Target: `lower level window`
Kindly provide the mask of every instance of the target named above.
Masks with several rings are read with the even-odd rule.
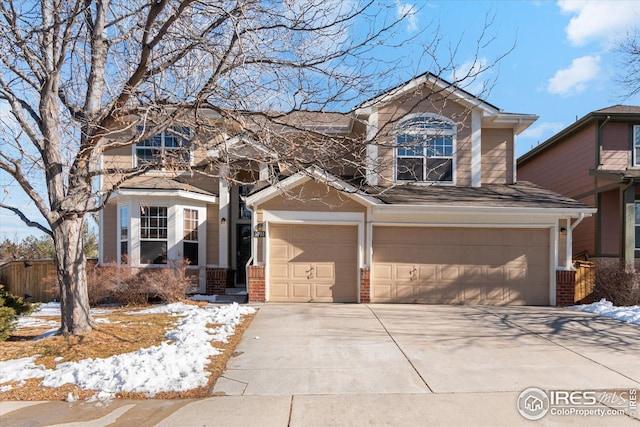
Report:
[[[167,207],[153,206],[141,206],[140,211],[140,264],[167,264],[167,250],[168,226]]]
[[[188,261],[190,265],[198,265],[199,261],[198,256],[198,211],[193,209],[184,209],[184,231],[183,254],[184,258]]]

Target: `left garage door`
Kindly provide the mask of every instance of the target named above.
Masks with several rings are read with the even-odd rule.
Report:
[[[358,277],[357,262],[358,234],[356,226],[308,225],[274,224],[269,227],[269,301],[280,302],[357,302],[357,287]]]

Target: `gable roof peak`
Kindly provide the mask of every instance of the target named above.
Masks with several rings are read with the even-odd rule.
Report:
[[[447,96],[452,96],[455,100],[464,104],[468,107],[475,108],[480,108],[494,115],[504,113],[501,109],[494,105],[463,89],[456,84],[460,82],[453,83],[446,80],[439,76],[428,71],[381,93],[376,96],[365,101],[356,106],[354,110],[357,115],[364,114],[373,107],[377,107],[388,103],[410,92],[423,85],[428,84]]]

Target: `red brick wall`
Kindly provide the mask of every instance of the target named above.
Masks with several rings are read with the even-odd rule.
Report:
[[[248,267],[248,302],[266,302],[265,283],[265,266],[260,266],[253,265]]]
[[[575,291],[576,271],[570,271],[558,270],[556,273],[556,305],[561,307],[574,305],[575,301]]]
[[[207,268],[206,273],[206,295],[224,295],[226,291],[226,287],[228,286],[228,282],[233,280],[233,270],[228,269],[224,268]]]
[[[360,303],[370,303],[370,268],[362,268],[360,274]]]

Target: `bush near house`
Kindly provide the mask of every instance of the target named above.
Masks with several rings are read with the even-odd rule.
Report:
[[[598,298],[604,298],[612,303],[616,306],[627,306],[640,305],[640,270],[636,267],[635,269],[625,268],[617,259],[605,260],[601,259],[597,261],[595,272],[595,293]]]
[[[197,277],[187,275],[187,262],[172,263],[168,268],[146,269],[134,268],[124,265],[116,266],[97,267],[87,273],[88,294],[90,305],[95,306],[101,303],[109,302],[124,305],[142,305],[147,303],[151,300],[157,300],[163,303],[171,303],[184,300],[189,292],[196,284]],[[55,276],[47,279],[54,298],[59,299],[59,289]]]
[[[30,303],[25,301],[20,297],[18,297],[9,293],[5,290],[3,285],[0,285],[0,341],[3,341],[7,339],[14,328],[17,316],[24,314],[29,314],[37,308],[37,304]]]

